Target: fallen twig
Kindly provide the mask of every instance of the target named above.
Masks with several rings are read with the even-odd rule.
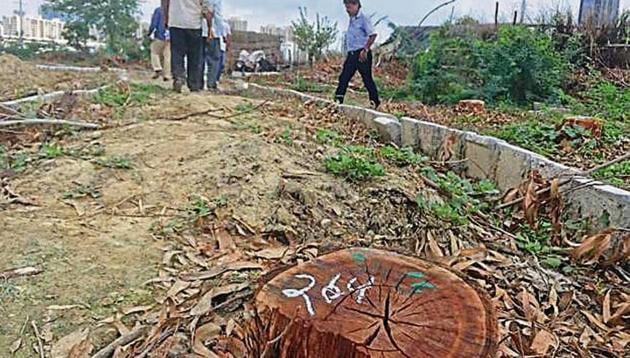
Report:
[[[266,101],[262,102],[254,107],[250,109],[243,111],[231,114],[232,115],[223,116],[219,116],[213,115],[212,117],[225,120],[234,118],[243,115],[253,112],[257,110],[265,105],[271,101],[267,100],[264,100]]]
[[[95,124],[64,120],[42,119],[24,119],[21,120],[0,121],[0,127],[14,126],[21,125],[66,125],[84,128],[93,129],[98,129],[101,127]]]
[[[174,121],[179,121],[193,117],[210,114],[210,113],[214,112],[221,111],[221,109],[216,108],[212,108],[207,110],[190,113],[188,114],[175,117],[167,118],[162,118],[162,119]]]
[[[129,344],[137,339],[141,336],[149,329],[145,326],[141,326],[136,328],[128,334],[121,336],[102,349],[92,356],[92,358],[107,358],[111,357],[114,352],[118,347]]]
[[[9,270],[2,272],[0,272],[0,279],[5,280],[18,277],[31,276],[37,275],[43,272],[43,270],[33,267],[24,267],[22,268],[18,268]]]
[[[31,325],[34,331],[35,336],[36,336],[40,358],[45,358],[44,352],[43,343],[42,339],[41,339],[39,330],[35,322],[36,321],[31,321]]]

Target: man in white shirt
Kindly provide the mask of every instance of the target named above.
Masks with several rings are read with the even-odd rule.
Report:
[[[213,16],[207,0],[161,0],[164,17],[165,25],[169,30],[171,43],[171,63],[174,82],[173,87],[176,92],[181,92],[184,82],[192,92],[199,91],[203,88],[202,57],[203,53],[202,34],[202,23],[206,22],[211,25]],[[185,62],[187,67],[185,70]]]
[[[223,27],[224,23],[222,13],[222,0],[207,0],[212,10],[212,23],[208,22],[209,26],[209,30],[205,28],[203,31],[207,38],[204,45],[204,61],[207,68],[207,89],[213,91],[217,89],[217,81],[220,68],[220,38],[223,34],[224,30]]]

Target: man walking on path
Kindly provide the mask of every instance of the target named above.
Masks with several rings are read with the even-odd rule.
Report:
[[[365,86],[369,94],[369,98],[373,107],[378,108],[380,104],[378,90],[372,75],[372,56],[371,47],[375,42],[377,35],[371,21],[361,10],[361,0],[343,0],[347,12],[350,17],[345,46],[347,53],[347,57],[341,74],[339,78],[339,83],[336,93],[336,99],[339,103],[343,103],[349,84],[352,78],[358,70],[363,80]]]
[[[217,81],[219,76],[221,55],[220,43],[220,39],[223,35],[224,31],[223,26],[224,22],[222,16],[222,0],[209,0],[213,15],[211,25],[203,28],[203,36],[208,38],[204,43],[204,62],[205,66],[201,65],[203,69],[207,65],[207,89],[214,92],[217,88]]]
[[[151,62],[155,74],[152,79],[158,79],[159,77],[163,77],[164,81],[169,81],[171,74],[171,55],[168,30],[165,27],[161,8],[159,7],[154,10],[148,36],[152,38],[151,49]]]
[[[174,80],[173,87],[176,92],[181,92],[184,82],[192,92],[200,91],[203,87],[202,58],[203,53],[202,32],[202,24],[204,20],[211,25],[212,21],[212,12],[207,5],[207,0],[162,0],[162,9],[165,20],[165,27],[169,30],[171,43],[171,60],[172,72]]]

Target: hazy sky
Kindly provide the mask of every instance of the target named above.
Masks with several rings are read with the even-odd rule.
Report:
[[[341,0],[274,0],[270,1],[256,0],[223,0],[224,12],[229,16],[238,16],[248,20],[250,30],[258,30],[261,25],[269,24],[288,25],[298,14],[298,6],[306,6],[311,14],[319,13],[329,17],[338,22],[343,29],[347,23],[347,17],[344,12]],[[364,10],[368,13],[376,12],[380,16],[388,15],[390,20],[399,25],[415,24],[431,9],[445,0],[363,0]],[[485,21],[492,21],[493,17],[495,0],[457,0],[454,7],[455,15],[470,15]],[[571,7],[575,13],[579,6],[579,0],[528,0],[528,16],[535,17],[543,10],[558,7]],[[521,0],[499,0],[501,9],[501,19],[510,19],[514,10],[520,8]],[[453,6],[449,6],[441,10],[429,19],[426,24],[440,24],[452,14]],[[18,0],[0,0],[0,15],[8,15],[17,7]],[[159,0],[141,0],[144,18],[148,18],[152,10],[159,4]],[[27,14],[34,15],[44,0],[24,0]],[[621,0],[621,8],[630,8],[630,0]]]

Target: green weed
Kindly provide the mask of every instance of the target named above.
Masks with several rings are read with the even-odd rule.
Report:
[[[309,80],[302,76],[303,75],[298,75],[295,79],[294,83],[291,86],[292,89],[301,92],[322,93],[328,91],[328,86]]]
[[[369,148],[360,146],[347,146],[342,148],[339,152],[334,155],[325,158],[324,163],[327,170],[335,175],[343,177],[347,180],[352,181],[361,181],[370,179],[376,177],[380,177],[385,175],[385,171],[382,165],[376,162],[373,150]]]
[[[126,156],[120,156],[116,155],[97,159],[95,163],[103,167],[115,169],[133,169],[134,166],[132,161]]]
[[[59,145],[55,143],[47,143],[43,144],[40,150],[39,157],[43,159],[52,159],[57,158],[64,155],[65,153],[64,149]]]
[[[165,93],[165,89],[159,86],[151,84],[138,84],[134,83],[129,85],[129,91],[118,86],[114,86],[103,89],[98,92],[94,99],[95,102],[109,107],[120,107],[124,105],[141,105],[146,104],[149,102],[153,95],[158,94]]]
[[[290,127],[286,127],[280,134],[280,138],[283,143],[287,145],[293,145],[292,130]]]
[[[400,149],[390,145],[389,145],[381,148],[380,153],[382,157],[391,162],[395,165],[401,167],[419,164],[427,159],[421,155],[415,153],[412,148],[406,148]]]
[[[630,161],[624,161],[598,171],[593,174],[594,178],[608,182],[614,186],[623,187],[627,187],[626,181],[630,178]]]
[[[511,143],[533,151],[539,154],[547,156],[552,156],[558,153],[558,149],[556,144],[556,140],[559,135],[553,124],[536,121],[529,121],[527,122],[509,124],[497,130],[493,130],[487,131],[487,134],[503,139]]]
[[[343,140],[343,136],[334,130],[325,129],[317,128],[315,139],[317,143],[324,144],[329,144],[334,146],[338,146]]]
[[[244,101],[235,106],[235,110],[240,113],[242,113],[251,112],[255,107],[256,106],[252,103],[248,101]]]

